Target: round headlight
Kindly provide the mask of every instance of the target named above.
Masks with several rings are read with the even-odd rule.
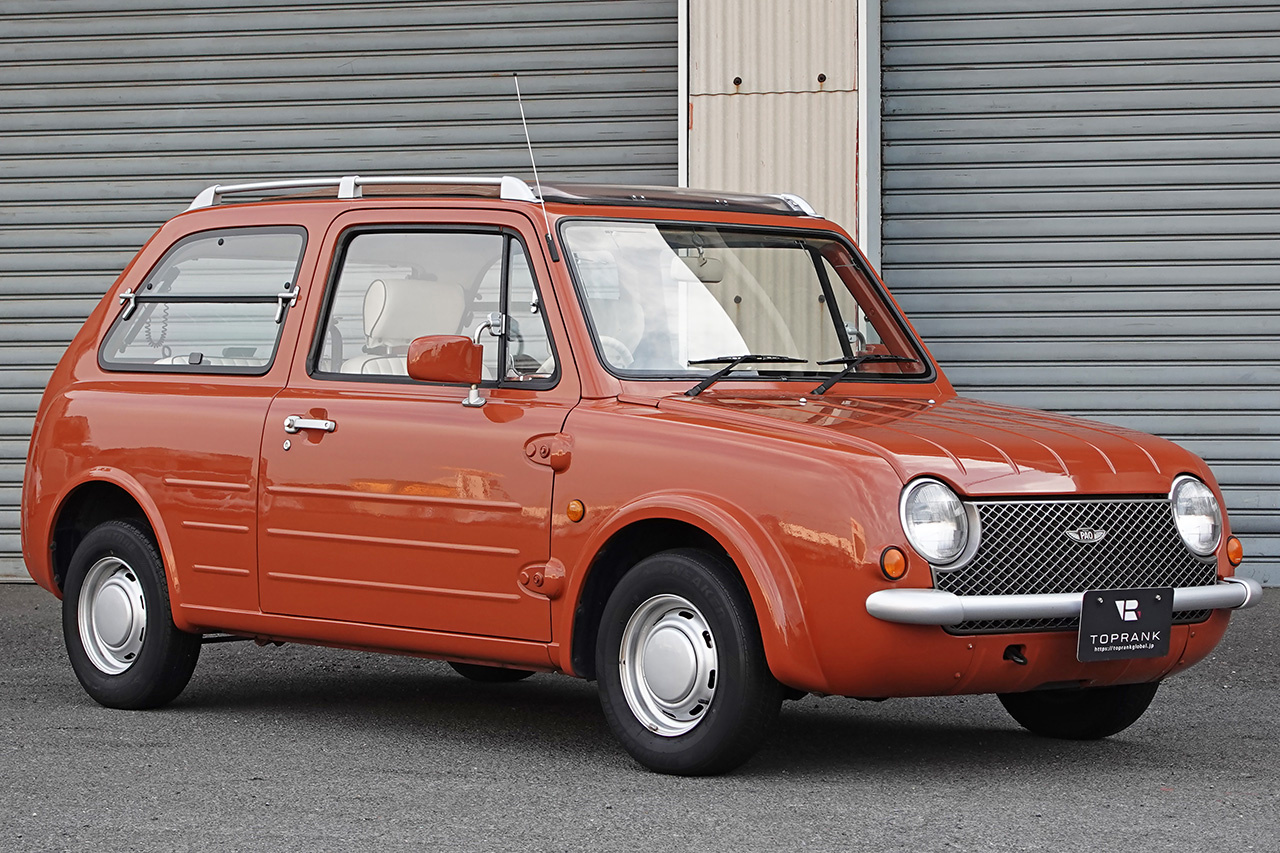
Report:
[[[1218,503],[1211,490],[1199,480],[1187,476],[1178,478],[1175,482],[1170,495],[1172,509],[1179,532],[1185,544],[1195,553],[1205,557],[1212,554],[1218,546],[1222,529],[1222,515]]]
[[[919,480],[908,486],[901,503],[902,524],[912,546],[932,564],[946,564],[955,560],[964,551],[968,537],[968,519],[961,501],[952,490],[942,483],[934,480]]]

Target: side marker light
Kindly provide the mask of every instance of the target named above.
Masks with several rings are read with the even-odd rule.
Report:
[[[1243,546],[1240,540],[1234,536],[1228,537],[1226,551],[1228,560],[1233,567],[1239,566],[1243,559]]]
[[[907,569],[907,559],[905,553],[897,547],[890,546],[885,548],[880,557],[880,568],[883,574],[887,579],[896,581],[905,576]]]

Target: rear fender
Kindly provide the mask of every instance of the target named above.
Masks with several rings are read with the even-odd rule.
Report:
[[[129,494],[141,509],[154,536],[164,564],[174,624],[181,630],[198,633],[183,615],[181,607],[181,585],[175,568],[177,564],[170,539],[162,522],[159,509],[144,487],[132,476],[121,470],[109,467],[95,467],[86,471],[84,476],[63,489],[56,501],[57,511],[49,515],[49,525],[42,533],[42,542],[51,542],[59,519],[66,506],[68,499],[77,488],[92,482],[104,482],[113,484]],[[49,566],[48,588],[53,588],[52,567]]]

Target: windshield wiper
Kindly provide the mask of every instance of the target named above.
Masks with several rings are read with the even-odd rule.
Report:
[[[750,354],[733,356],[726,356],[688,361],[689,366],[724,363],[725,367],[703,380],[695,386],[683,393],[691,397],[697,396],[713,384],[728,375],[741,364],[782,363],[806,363],[808,359],[777,355]]]
[[[918,359],[905,356],[882,353],[866,353],[858,356],[844,356],[817,362],[819,365],[844,364],[845,368],[833,377],[821,384],[810,393],[817,395],[823,395],[836,384],[851,375],[855,374],[860,366],[867,363],[883,363],[887,362],[908,363],[920,363]]]

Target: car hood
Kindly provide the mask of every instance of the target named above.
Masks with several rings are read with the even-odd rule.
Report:
[[[765,393],[705,393],[697,397],[663,398],[658,407],[669,416],[678,414],[742,428],[873,453],[886,460],[904,481],[925,474],[941,477],[971,496],[1034,493],[1165,494],[1176,474],[1193,473],[1208,479],[1208,470],[1199,458],[1166,440],[1121,427],[1041,411],[956,397],[940,402],[909,398],[806,398]]]

